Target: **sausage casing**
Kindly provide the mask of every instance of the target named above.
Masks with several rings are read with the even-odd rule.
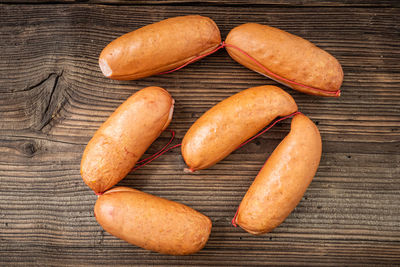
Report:
[[[339,62],[331,55],[305,39],[276,28],[264,25],[253,23],[247,23],[236,27],[230,31],[225,42],[227,45],[226,49],[230,55],[234,60],[252,70],[271,78],[296,90],[309,94],[325,96],[339,96],[336,92],[340,89],[343,79],[343,71]],[[273,77],[264,70],[240,51],[228,45],[233,45],[239,48],[256,60],[273,73],[279,76],[298,83],[322,90],[315,90],[302,86],[288,83],[281,79]]]
[[[241,144],[261,130],[277,117],[291,114],[297,110],[297,106],[293,98],[287,93],[278,87],[272,86],[260,86],[244,90],[224,100],[213,107],[205,113],[193,124],[184,137],[181,148],[183,157],[186,163],[191,170],[198,170],[207,168],[215,164],[227,156]]]
[[[118,107],[115,111],[101,126],[94,135],[87,145],[82,156],[81,167],[81,175],[85,183],[97,193],[103,192],[116,184],[127,175],[141,156],[154,141],[169,124],[171,120],[174,106],[174,100],[167,91],[159,87],[147,87],[134,94]]]
[[[143,248],[165,254],[176,255],[185,255],[194,253],[200,250],[205,246],[211,231],[212,223],[208,217],[185,205],[155,196],[134,189],[123,187],[116,187],[99,196],[94,209],[95,216],[99,224],[109,233],[132,244],[139,246]]]
[[[184,16],[171,18],[152,24],[148,25],[126,34],[116,39],[106,46],[101,53],[99,59],[99,65],[104,75],[112,79],[121,80],[133,80],[157,74],[178,67],[200,55],[204,54],[213,50],[221,43],[220,31],[214,21],[207,17],[195,15]]]
[[[290,132],[277,147],[273,152],[257,176],[244,197],[239,207],[236,219],[236,223],[242,228],[248,232],[256,235],[269,232],[283,222],[300,201],[316,172],[320,161],[322,150],[321,138],[318,129],[312,121],[303,114],[297,114],[292,120]]]

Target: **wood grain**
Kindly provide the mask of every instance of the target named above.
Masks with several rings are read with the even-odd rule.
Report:
[[[267,7],[257,5],[241,6],[204,6],[187,2],[179,7],[167,4],[157,6],[157,13],[151,5],[124,6],[115,5],[0,5],[0,143],[0,265],[82,265],[267,265],[330,265],[334,266],[395,265],[400,264],[400,103],[400,34],[399,8],[389,4],[385,7],[354,7],[354,1],[342,1],[343,7],[322,7],[333,2],[305,2],[317,7],[286,7],[282,5]],[[278,27],[308,39],[337,57],[343,67],[345,75],[341,98],[336,99],[310,96],[285,88],[295,99],[301,111],[314,120],[320,129],[323,141],[323,156],[316,176],[300,204],[282,225],[269,234],[255,237],[231,226],[230,221],[245,192],[270,153],[289,131],[290,121],[281,122],[268,133],[233,153],[225,160],[211,168],[192,175],[183,173],[184,164],[179,150],[172,151],[125,178],[120,184],[186,204],[211,217],[214,226],[209,242],[201,252],[192,256],[178,257],[161,255],[132,246],[104,232],[92,215],[96,197],[83,182],[79,173],[80,159],[85,145],[102,122],[131,94],[146,86],[157,85],[166,88],[176,100],[174,118],[169,128],[177,131],[178,144],[192,123],[208,109],[222,99],[249,87],[275,83],[235,63],[225,51],[221,51],[174,73],[150,77],[136,81],[113,81],[103,77],[97,63],[99,53],[106,44],[123,33],[166,18],[186,14],[200,14],[213,18],[220,28],[223,39],[233,27],[246,22],[256,22]],[[154,153],[168,141],[169,133],[163,133],[146,154]]]
[[[255,6],[285,6],[283,7],[292,6],[310,6],[317,7],[321,6],[326,7],[326,6],[353,7],[399,7],[398,1],[394,0],[383,0],[379,1],[369,0],[326,0],[322,1],[318,0],[294,0],[290,1],[280,0],[235,0],[231,1],[225,0],[208,0],[204,1],[194,0],[1,0],[0,3],[8,3],[13,4],[17,3],[22,4],[29,4],[33,3],[38,4],[80,4],[85,3],[96,4],[119,5],[138,5],[142,4],[149,5],[186,5],[195,6],[199,5],[222,6],[246,6],[250,5]]]

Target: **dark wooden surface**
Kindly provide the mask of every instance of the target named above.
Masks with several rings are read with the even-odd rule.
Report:
[[[52,4],[27,5],[7,3],[0,6],[0,265],[139,265],[308,265],[400,265],[400,259],[400,87],[400,10],[395,1],[295,1],[299,6],[276,0],[267,2],[255,1],[249,4],[239,0],[231,3],[211,1],[206,4],[183,1],[141,2],[125,1],[82,1],[98,3],[93,5],[81,4],[77,1],[56,1]],[[95,131],[117,106],[133,93],[146,86],[157,85],[166,88],[177,101],[171,129],[177,131],[177,144],[195,119],[219,101],[248,87],[275,83],[233,62],[224,50],[174,73],[135,81],[113,81],[103,77],[97,64],[98,55],[104,46],[118,36],[137,28],[166,18],[186,14],[199,14],[211,17],[219,25],[223,39],[233,27],[246,22],[255,22],[275,26],[306,38],[333,54],[342,64],[345,75],[341,97],[337,99],[308,96],[285,88],[296,100],[301,111],[314,120],[320,129],[323,141],[323,156],[316,176],[299,205],[283,224],[267,235],[255,237],[229,224],[246,190],[273,149],[288,132],[291,121],[282,122],[266,134],[237,151],[212,168],[193,175],[183,173],[184,164],[179,150],[172,151],[143,168],[129,175],[120,184],[186,204],[209,216],[213,222],[213,230],[206,247],[198,254],[182,257],[160,255],[128,244],[104,232],[92,215],[96,197],[81,179],[79,172],[80,160],[84,147]],[[148,155],[163,146],[170,137],[165,132],[149,150]]]

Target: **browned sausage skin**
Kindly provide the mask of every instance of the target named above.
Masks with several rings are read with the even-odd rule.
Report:
[[[303,114],[297,114],[292,120],[290,133],[287,135],[270,156],[250,187],[240,204],[235,222],[242,228],[248,232],[257,235],[267,233],[282,223],[297,205],[300,201],[316,172],[320,161],[322,150],[321,138],[318,129],[312,121]]]
[[[122,36],[113,41],[104,48],[99,57],[99,65],[104,75],[112,79],[123,80],[134,80],[153,75],[176,68],[191,60],[216,48],[221,42],[220,32],[214,21],[207,17],[195,15],[184,16],[171,18],[152,24],[143,27]]]
[[[154,141],[169,124],[171,120],[174,106],[174,101],[168,92],[162,88],[158,87],[147,87],[134,94],[118,107],[115,111],[97,131],[86,147],[82,157],[81,166],[81,175],[84,181],[91,189],[97,193],[102,193],[116,184],[127,175],[141,156]]]
[[[132,244],[139,246],[143,248],[165,254],[176,255],[185,255],[195,253],[204,247],[211,232],[212,224],[208,217],[182,204],[148,194],[134,189],[123,187],[116,187],[106,192],[98,198],[94,210],[95,216],[99,224],[109,233]]]
[[[296,90],[309,94],[315,95],[336,97],[340,95],[340,89],[343,79],[343,71],[341,65],[333,56],[306,40],[302,38],[276,28],[264,25],[253,23],[248,23],[238,26],[231,30],[226,39],[226,49],[229,54],[234,60],[250,69],[259,73]],[[247,56],[250,56],[267,69],[278,76],[272,76]],[[288,83],[287,79],[293,82],[294,83]]]
[[[270,123],[275,117],[289,115],[297,110],[297,105],[291,96],[281,89],[275,86],[260,86],[244,90],[224,100],[213,107],[200,117],[191,127],[186,134],[182,142],[182,154],[185,161],[189,168],[193,171],[207,168],[215,164],[227,156],[233,151],[242,143],[254,135]]]

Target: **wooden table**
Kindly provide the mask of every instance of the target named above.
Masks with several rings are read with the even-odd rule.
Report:
[[[21,1],[0,4],[0,265],[24,264],[41,266],[46,265],[240,265],[367,265],[400,264],[400,88],[400,8],[396,1],[293,1],[291,5],[279,0],[263,1],[211,1],[201,4],[189,1],[95,1],[90,5],[76,1],[55,1],[51,5],[38,0],[35,6]],[[266,159],[290,128],[290,120],[286,120],[210,169],[192,175],[183,173],[184,164],[179,149],[170,152],[144,167],[128,175],[120,184],[186,204],[209,216],[213,222],[213,230],[206,247],[195,255],[180,257],[162,255],[133,246],[106,233],[97,223],[93,215],[93,206],[97,198],[80,178],[80,160],[84,147],[101,123],[131,94],[146,86],[157,85],[166,88],[176,100],[174,118],[169,128],[177,131],[177,144],[195,120],[213,105],[231,95],[249,87],[276,83],[237,64],[222,50],[175,73],[150,77],[135,81],[113,81],[102,76],[97,62],[99,53],[105,45],[118,36],[142,26],[167,18],[186,14],[200,14],[216,20],[224,39],[231,28],[246,22],[255,22],[275,26],[305,38],[331,53],[341,62],[345,74],[341,98],[325,98],[306,95],[281,86],[294,97],[300,109],[318,125],[323,139],[323,154],[317,174],[301,202],[284,223],[270,233],[256,237],[231,226],[230,222],[244,194]],[[163,133],[146,154],[154,153],[168,141],[169,133]]]

